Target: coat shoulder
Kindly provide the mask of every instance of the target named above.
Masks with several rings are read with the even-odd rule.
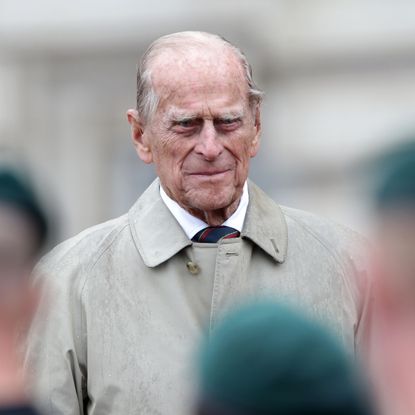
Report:
[[[345,226],[328,219],[319,216],[312,213],[288,207],[280,206],[286,220],[289,234],[296,229],[309,235],[330,254],[335,256],[343,261],[345,260],[354,262],[355,266],[366,268],[367,264],[367,257],[369,253],[370,247],[366,238],[357,232]]]
[[[119,217],[91,227],[84,230],[75,236],[68,239],[59,244],[41,259],[35,270],[35,275],[44,274],[50,274],[62,276],[69,273],[80,271],[93,266],[94,264],[112,245],[128,228],[129,225],[127,213]]]

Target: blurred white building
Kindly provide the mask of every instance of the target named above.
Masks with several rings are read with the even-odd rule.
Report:
[[[58,239],[66,238],[89,226],[125,212],[154,176],[153,170],[139,161],[131,144],[125,110],[135,106],[135,76],[137,60],[150,41],[163,34],[184,30],[202,30],[219,33],[242,48],[253,65],[256,81],[266,92],[263,114],[263,143],[260,155],[254,160],[251,177],[281,203],[316,212],[366,232],[370,223],[370,199],[359,169],[368,159],[402,134],[415,128],[415,2],[402,0],[391,1],[373,0],[212,0],[208,2],[185,0],[164,1],[120,0],[74,0],[67,2],[52,0],[0,0],[0,152],[10,151],[27,164],[41,193],[58,214],[59,230]]]

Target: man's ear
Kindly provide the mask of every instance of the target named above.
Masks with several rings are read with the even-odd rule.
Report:
[[[250,157],[255,157],[259,149],[260,144],[261,126],[260,104],[257,104],[255,109],[254,120],[254,127],[255,131],[254,134],[255,134],[253,139],[251,143],[250,153]]]
[[[144,126],[139,117],[137,110],[133,109],[129,109],[127,112],[127,118],[129,123],[131,127],[131,135],[134,146],[138,155],[143,162],[149,164],[153,162],[153,157],[150,144],[147,136],[144,132]]]

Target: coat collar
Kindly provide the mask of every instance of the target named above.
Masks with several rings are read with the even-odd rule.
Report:
[[[278,204],[277,204],[257,186],[253,182],[248,181],[250,199],[245,220],[241,236],[251,240],[275,260],[280,263],[284,262],[286,255],[288,243],[288,234],[287,225],[282,211]]]
[[[129,211],[129,222],[134,242],[147,267],[156,267],[169,259],[186,247],[192,244],[161,198],[159,190],[159,181],[157,178],[145,191]],[[284,261],[287,248],[287,229],[285,220],[280,208],[261,190],[253,182],[248,182],[250,198],[244,225],[241,235],[256,244],[276,261],[280,263]]]

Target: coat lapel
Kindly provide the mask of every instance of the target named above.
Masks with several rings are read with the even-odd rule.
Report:
[[[169,259],[187,246],[192,244],[177,221],[171,213],[161,198],[159,191],[159,181],[157,178],[140,197],[129,211],[129,220],[133,238],[137,248],[146,266],[151,267],[155,267]]]

